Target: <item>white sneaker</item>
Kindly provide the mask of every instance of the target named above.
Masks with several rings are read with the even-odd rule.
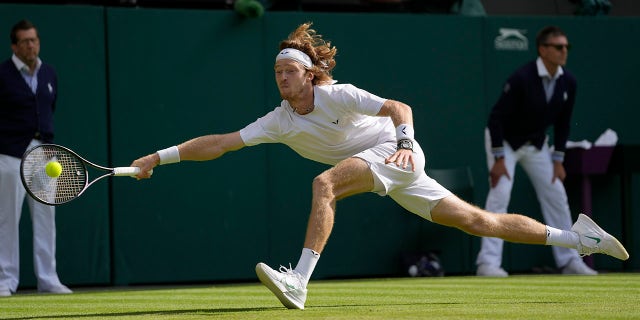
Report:
[[[8,297],[12,295],[11,291],[8,289],[0,289],[0,297]]]
[[[73,291],[69,289],[69,288],[62,284],[60,284],[60,285],[43,289],[39,289],[38,292],[41,293],[64,294],[69,294],[73,293]]]
[[[577,250],[581,256],[586,256],[595,253],[601,253],[609,255],[621,260],[626,260],[629,258],[629,254],[621,243],[615,238],[606,232],[587,216],[583,214],[579,214],[578,218],[571,230],[579,235],[579,242],[577,246]]]
[[[575,258],[570,261],[563,269],[562,267],[562,274],[588,275],[596,275],[599,273],[588,266],[586,265],[582,259]]]
[[[304,309],[307,294],[307,290],[301,275],[295,272],[290,268],[288,269],[282,265],[279,269],[279,272],[272,269],[264,263],[258,263],[256,266],[256,272],[259,279],[267,288],[273,292],[283,305],[290,309]]]
[[[476,274],[477,276],[494,277],[508,277],[508,274],[503,268],[489,265],[485,264],[482,264],[478,266]]]

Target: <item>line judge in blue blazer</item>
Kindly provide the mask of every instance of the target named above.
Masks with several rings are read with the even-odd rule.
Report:
[[[52,66],[42,62],[39,57],[40,41],[36,27],[30,21],[22,20],[13,27],[10,34],[13,56],[0,64],[0,191],[0,258],[0,297],[9,296],[16,292],[19,282],[19,222],[26,193],[19,174],[21,157],[27,149],[39,144],[52,142],[54,135],[53,114],[55,109],[57,94],[57,75]],[[59,281],[56,266],[56,241],[55,208],[40,203],[26,196],[31,215],[33,230],[33,255],[38,291],[48,293],[70,293],[73,292]]]
[[[536,38],[538,57],[516,70],[506,81],[501,95],[490,113],[485,134],[487,161],[490,172],[490,189],[486,200],[485,209],[492,212],[501,213],[507,212],[514,178],[516,164],[520,164],[529,177],[539,200],[543,217],[547,225],[560,229],[569,230],[572,225],[572,219],[565,189],[563,183],[566,173],[563,164],[565,146],[569,135],[570,121],[575,101],[577,84],[575,77],[565,67],[570,46],[566,34],[557,26],[547,26],[539,31]],[[481,248],[477,258],[477,275],[505,277],[509,274],[502,267],[502,258],[503,240],[496,238],[483,238]],[[558,268],[565,274],[594,275],[598,273],[586,265],[576,251],[562,247],[553,247],[552,251]],[[554,152],[550,151],[546,132],[552,126],[554,130]]]

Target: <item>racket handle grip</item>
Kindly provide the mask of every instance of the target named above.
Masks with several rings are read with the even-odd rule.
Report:
[[[115,176],[133,176],[137,175],[140,171],[140,167],[117,167],[113,169],[114,175]]]

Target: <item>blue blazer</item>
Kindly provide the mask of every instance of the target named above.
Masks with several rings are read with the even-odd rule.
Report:
[[[488,122],[493,148],[503,147],[503,141],[507,141],[514,151],[529,141],[539,149],[544,145],[547,130],[550,126],[554,126],[554,149],[559,152],[564,152],[569,134],[571,117],[575,101],[577,85],[576,78],[567,69],[563,67],[564,74],[557,79],[552,98],[547,102],[542,80],[537,71],[536,60],[526,64],[514,72],[508,79],[501,95],[490,113]]]
[[[38,87],[34,95],[31,90],[11,59],[9,59],[0,64],[0,153],[21,158],[33,138],[37,138],[46,143],[52,142],[54,137],[54,131],[53,114],[55,110],[58,84],[56,72],[52,66],[42,63],[38,73]]]

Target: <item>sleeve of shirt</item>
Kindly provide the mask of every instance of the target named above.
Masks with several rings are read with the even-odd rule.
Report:
[[[493,107],[490,113],[487,126],[488,126],[490,132],[492,147],[492,151],[495,156],[500,156],[504,154],[503,144],[504,136],[503,125],[516,105],[522,94],[522,83],[516,75],[512,75],[505,83],[501,94],[498,100]]]
[[[341,92],[341,98],[345,104],[351,106],[355,112],[366,115],[372,116],[376,116],[379,112],[382,106],[387,99],[382,98],[367,91],[356,87],[352,85],[345,85]]]
[[[58,90],[58,81],[57,74],[55,70],[56,69],[52,69],[53,75],[53,83],[55,94],[55,95],[52,106],[52,110],[55,112],[57,104]]]
[[[577,87],[575,78],[572,75],[568,74],[563,78],[566,84],[566,100],[563,108],[559,114],[554,125],[554,142],[555,150],[553,156],[554,160],[562,161],[564,157],[564,153],[566,149],[566,145],[569,135],[571,122],[571,118],[575,102]]]
[[[278,142],[278,138],[282,132],[279,119],[279,114],[283,112],[279,107],[272,111],[240,130],[241,137],[246,146],[252,146],[264,143],[273,143]],[[282,116],[288,116],[287,114]]]

